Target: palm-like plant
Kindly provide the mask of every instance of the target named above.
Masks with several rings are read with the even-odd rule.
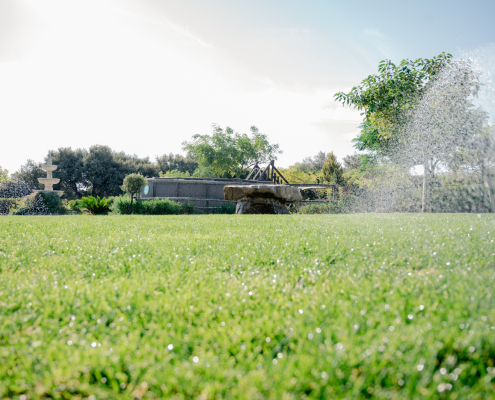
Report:
[[[101,198],[101,200],[99,196],[95,197],[91,196],[81,198],[77,203],[80,209],[88,212],[93,215],[99,215],[106,214],[110,211],[111,199]]]

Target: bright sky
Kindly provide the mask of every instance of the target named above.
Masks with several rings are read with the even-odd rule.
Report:
[[[361,118],[357,111],[342,107],[332,100],[336,92],[349,89],[377,69],[378,62],[386,57],[398,62],[403,58],[431,57],[445,51],[458,55],[478,49],[493,55],[495,0],[448,1],[420,0],[413,3],[396,1],[274,0],[0,0],[0,165],[13,173],[30,158],[40,162],[49,150],[61,147],[86,148],[94,144],[105,144],[116,150],[153,158],[164,153],[181,152],[181,143],[197,133],[210,133],[212,122],[246,133],[253,124],[285,150],[277,164],[284,167],[321,151],[335,151],[339,158],[353,152],[351,140],[356,136]]]

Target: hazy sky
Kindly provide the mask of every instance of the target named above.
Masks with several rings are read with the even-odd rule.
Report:
[[[361,117],[357,111],[342,107],[333,101],[333,93],[350,88],[375,71],[379,61],[387,57],[398,62],[403,58],[431,57],[445,51],[457,55],[477,49],[492,49],[495,42],[495,0],[400,2],[402,1],[262,0],[0,0],[0,165],[13,173],[29,158],[40,162],[50,149],[88,147],[94,144],[105,144],[116,150],[153,158],[164,153],[181,152],[181,143],[197,133],[210,133],[213,122],[245,133],[254,124],[285,151],[277,164],[285,166],[322,151],[335,151],[339,158],[353,152],[351,140],[357,133]]]

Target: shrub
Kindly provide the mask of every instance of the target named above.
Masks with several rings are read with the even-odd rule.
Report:
[[[20,179],[13,178],[9,181],[5,181],[0,184],[0,198],[22,198],[32,193],[32,190],[28,183]]]
[[[56,214],[60,215],[68,212],[67,208],[63,204],[59,196],[55,194],[40,192],[42,193],[33,194],[26,196],[21,200],[19,202],[16,208],[10,210],[12,215],[47,215]]]
[[[40,194],[33,194],[24,197],[20,202],[17,208],[10,211],[14,215],[46,215],[50,214],[50,210],[46,204],[44,197]]]
[[[77,200],[70,200],[67,204],[68,209],[72,211],[77,213],[81,213],[82,212],[79,205]]]
[[[134,202],[131,207],[131,214],[152,215],[168,215],[191,214],[195,212],[194,206],[192,202],[182,204],[178,202],[166,199],[151,199],[153,200],[139,201]],[[127,214],[130,206],[131,200],[129,196],[122,196],[114,198],[112,205],[112,212],[118,214]]]
[[[299,208],[299,213],[304,214],[327,214],[348,213],[355,212],[357,207],[356,202],[357,198],[353,195],[342,195],[337,202],[331,202],[308,204],[304,205]]]
[[[8,215],[12,209],[14,209],[18,206],[21,201],[21,199],[15,198],[0,198],[0,215]]]
[[[77,205],[79,209],[87,212],[93,215],[106,215],[111,209],[111,205],[112,201],[111,199],[101,198],[98,196],[96,198],[92,196],[88,196],[81,199],[77,201]]]
[[[339,208],[337,203],[331,202],[324,203],[306,204],[299,208],[299,213],[304,214],[321,214],[340,213]]]

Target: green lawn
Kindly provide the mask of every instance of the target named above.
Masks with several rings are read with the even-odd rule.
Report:
[[[234,399],[367,398],[409,399],[414,398],[476,399],[495,398],[495,216],[486,214],[368,215],[249,216],[243,215],[0,217],[0,398],[121,398]]]

